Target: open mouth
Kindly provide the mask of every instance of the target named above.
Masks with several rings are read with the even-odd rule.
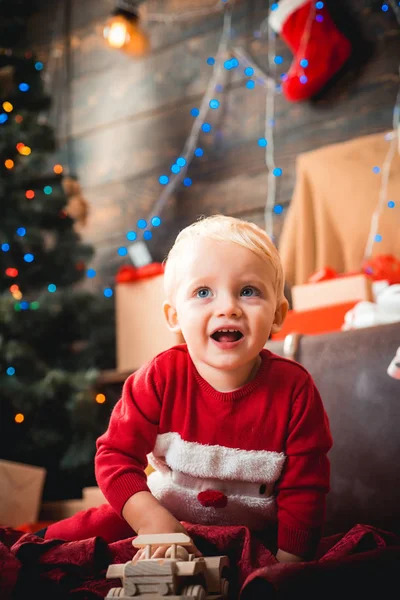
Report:
[[[223,343],[234,342],[239,341],[244,336],[241,332],[237,330],[226,330],[222,329],[213,333],[211,336],[215,341]]]

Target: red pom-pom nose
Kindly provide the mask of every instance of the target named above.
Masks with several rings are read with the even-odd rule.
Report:
[[[226,507],[227,503],[227,496],[218,490],[214,490],[210,489],[211,490],[206,490],[199,493],[197,497],[200,504],[206,507],[222,508]]]

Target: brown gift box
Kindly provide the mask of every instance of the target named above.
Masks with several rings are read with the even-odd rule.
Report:
[[[19,525],[37,522],[42,498],[42,493],[46,475],[46,470],[43,468],[4,460],[0,460],[0,526],[18,527]]]
[[[366,301],[373,301],[372,279],[364,274],[355,274],[346,276],[338,277],[324,281],[295,285],[291,289],[292,303],[294,311],[303,311],[351,302]]]
[[[116,358],[118,371],[134,371],[163,351],[177,344],[185,343],[183,336],[172,332],[168,329],[162,309],[162,305],[165,299],[163,285],[163,273],[152,277],[138,280],[133,282],[117,283],[115,287],[116,327]]]

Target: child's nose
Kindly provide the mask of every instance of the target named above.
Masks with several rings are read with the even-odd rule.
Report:
[[[230,297],[226,297],[220,301],[217,311],[221,316],[224,315],[230,317],[233,315],[240,316],[242,312],[237,299]]]
[[[201,505],[207,507],[222,508],[226,507],[228,499],[226,495],[221,492],[217,490],[209,489],[210,490],[205,490],[201,492],[196,496]]]

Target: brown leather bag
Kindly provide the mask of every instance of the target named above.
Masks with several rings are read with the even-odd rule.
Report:
[[[331,488],[327,500],[326,535],[345,531],[357,523],[365,524],[400,533],[400,381],[388,376],[387,369],[400,345],[400,322],[350,331],[311,336],[292,335],[281,341],[269,341],[265,347],[278,354],[297,360],[310,372],[321,394],[330,422],[333,439],[333,447],[329,454],[331,462]]]

